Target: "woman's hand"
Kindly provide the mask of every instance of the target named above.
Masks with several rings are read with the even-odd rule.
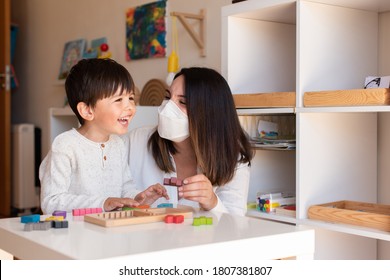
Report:
[[[118,208],[127,207],[131,207],[131,208],[139,206],[139,203],[133,199],[129,198],[122,198],[110,197],[106,199],[103,206],[105,211],[110,211],[114,210]]]
[[[202,174],[199,174],[191,177],[189,177],[183,180],[183,185],[178,188],[179,198],[184,198],[188,200],[194,201],[199,203],[201,208],[207,211],[213,209],[217,204],[218,200],[213,190],[212,184],[206,176]]]
[[[135,200],[140,204],[145,204],[150,205],[160,198],[163,197],[169,201],[169,197],[166,190],[163,186],[159,184],[156,184],[149,187],[135,196]]]

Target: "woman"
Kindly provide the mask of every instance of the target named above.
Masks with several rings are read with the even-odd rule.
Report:
[[[196,207],[211,211],[227,212],[245,216],[250,174],[250,163],[253,156],[251,146],[239,122],[230,89],[224,78],[217,71],[207,68],[193,67],[183,69],[176,75],[163,103],[159,108],[159,122],[157,128],[145,127],[133,130],[128,134],[129,156],[130,168],[137,186],[142,186],[146,187],[158,183],[163,184],[163,179],[175,177],[183,181],[183,185],[178,188],[179,203]]]

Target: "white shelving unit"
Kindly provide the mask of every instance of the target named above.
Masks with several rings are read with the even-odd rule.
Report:
[[[390,139],[390,107],[383,106],[329,107],[304,108],[303,103],[304,93],[310,91],[337,90],[362,88],[366,76],[390,76],[390,31],[390,0],[250,0],[222,7],[222,72],[235,94],[292,91],[296,92],[296,108],[250,109],[239,109],[238,114],[251,116],[295,114],[297,148],[295,152],[257,151],[252,170],[249,200],[258,191],[271,188],[279,189],[284,182],[285,189],[296,191],[297,203],[296,219],[280,217],[249,211],[247,215],[279,221],[311,226],[316,228],[316,259],[390,259],[390,233],[359,227],[308,220],[307,211],[311,205],[340,200],[351,200],[390,204],[390,176],[388,171],[390,167],[390,149],[387,144]],[[277,170],[277,175],[271,172]]]

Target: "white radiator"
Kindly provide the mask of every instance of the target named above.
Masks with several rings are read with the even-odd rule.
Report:
[[[12,206],[17,209],[30,209],[39,207],[39,181],[37,177],[37,165],[40,161],[40,133],[38,129],[31,124],[19,124],[12,126],[12,143],[11,141],[12,149]]]

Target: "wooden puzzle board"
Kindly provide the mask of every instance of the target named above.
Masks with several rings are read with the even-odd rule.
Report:
[[[187,209],[165,208],[151,208],[147,209],[138,209],[125,211],[103,212],[105,213],[88,214],[84,216],[84,221],[98,225],[106,227],[112,227],[146,223],[159,222],[164,221],[165,216],[170,215],[182,215],[186,218],[192,218],[192,211]]]

